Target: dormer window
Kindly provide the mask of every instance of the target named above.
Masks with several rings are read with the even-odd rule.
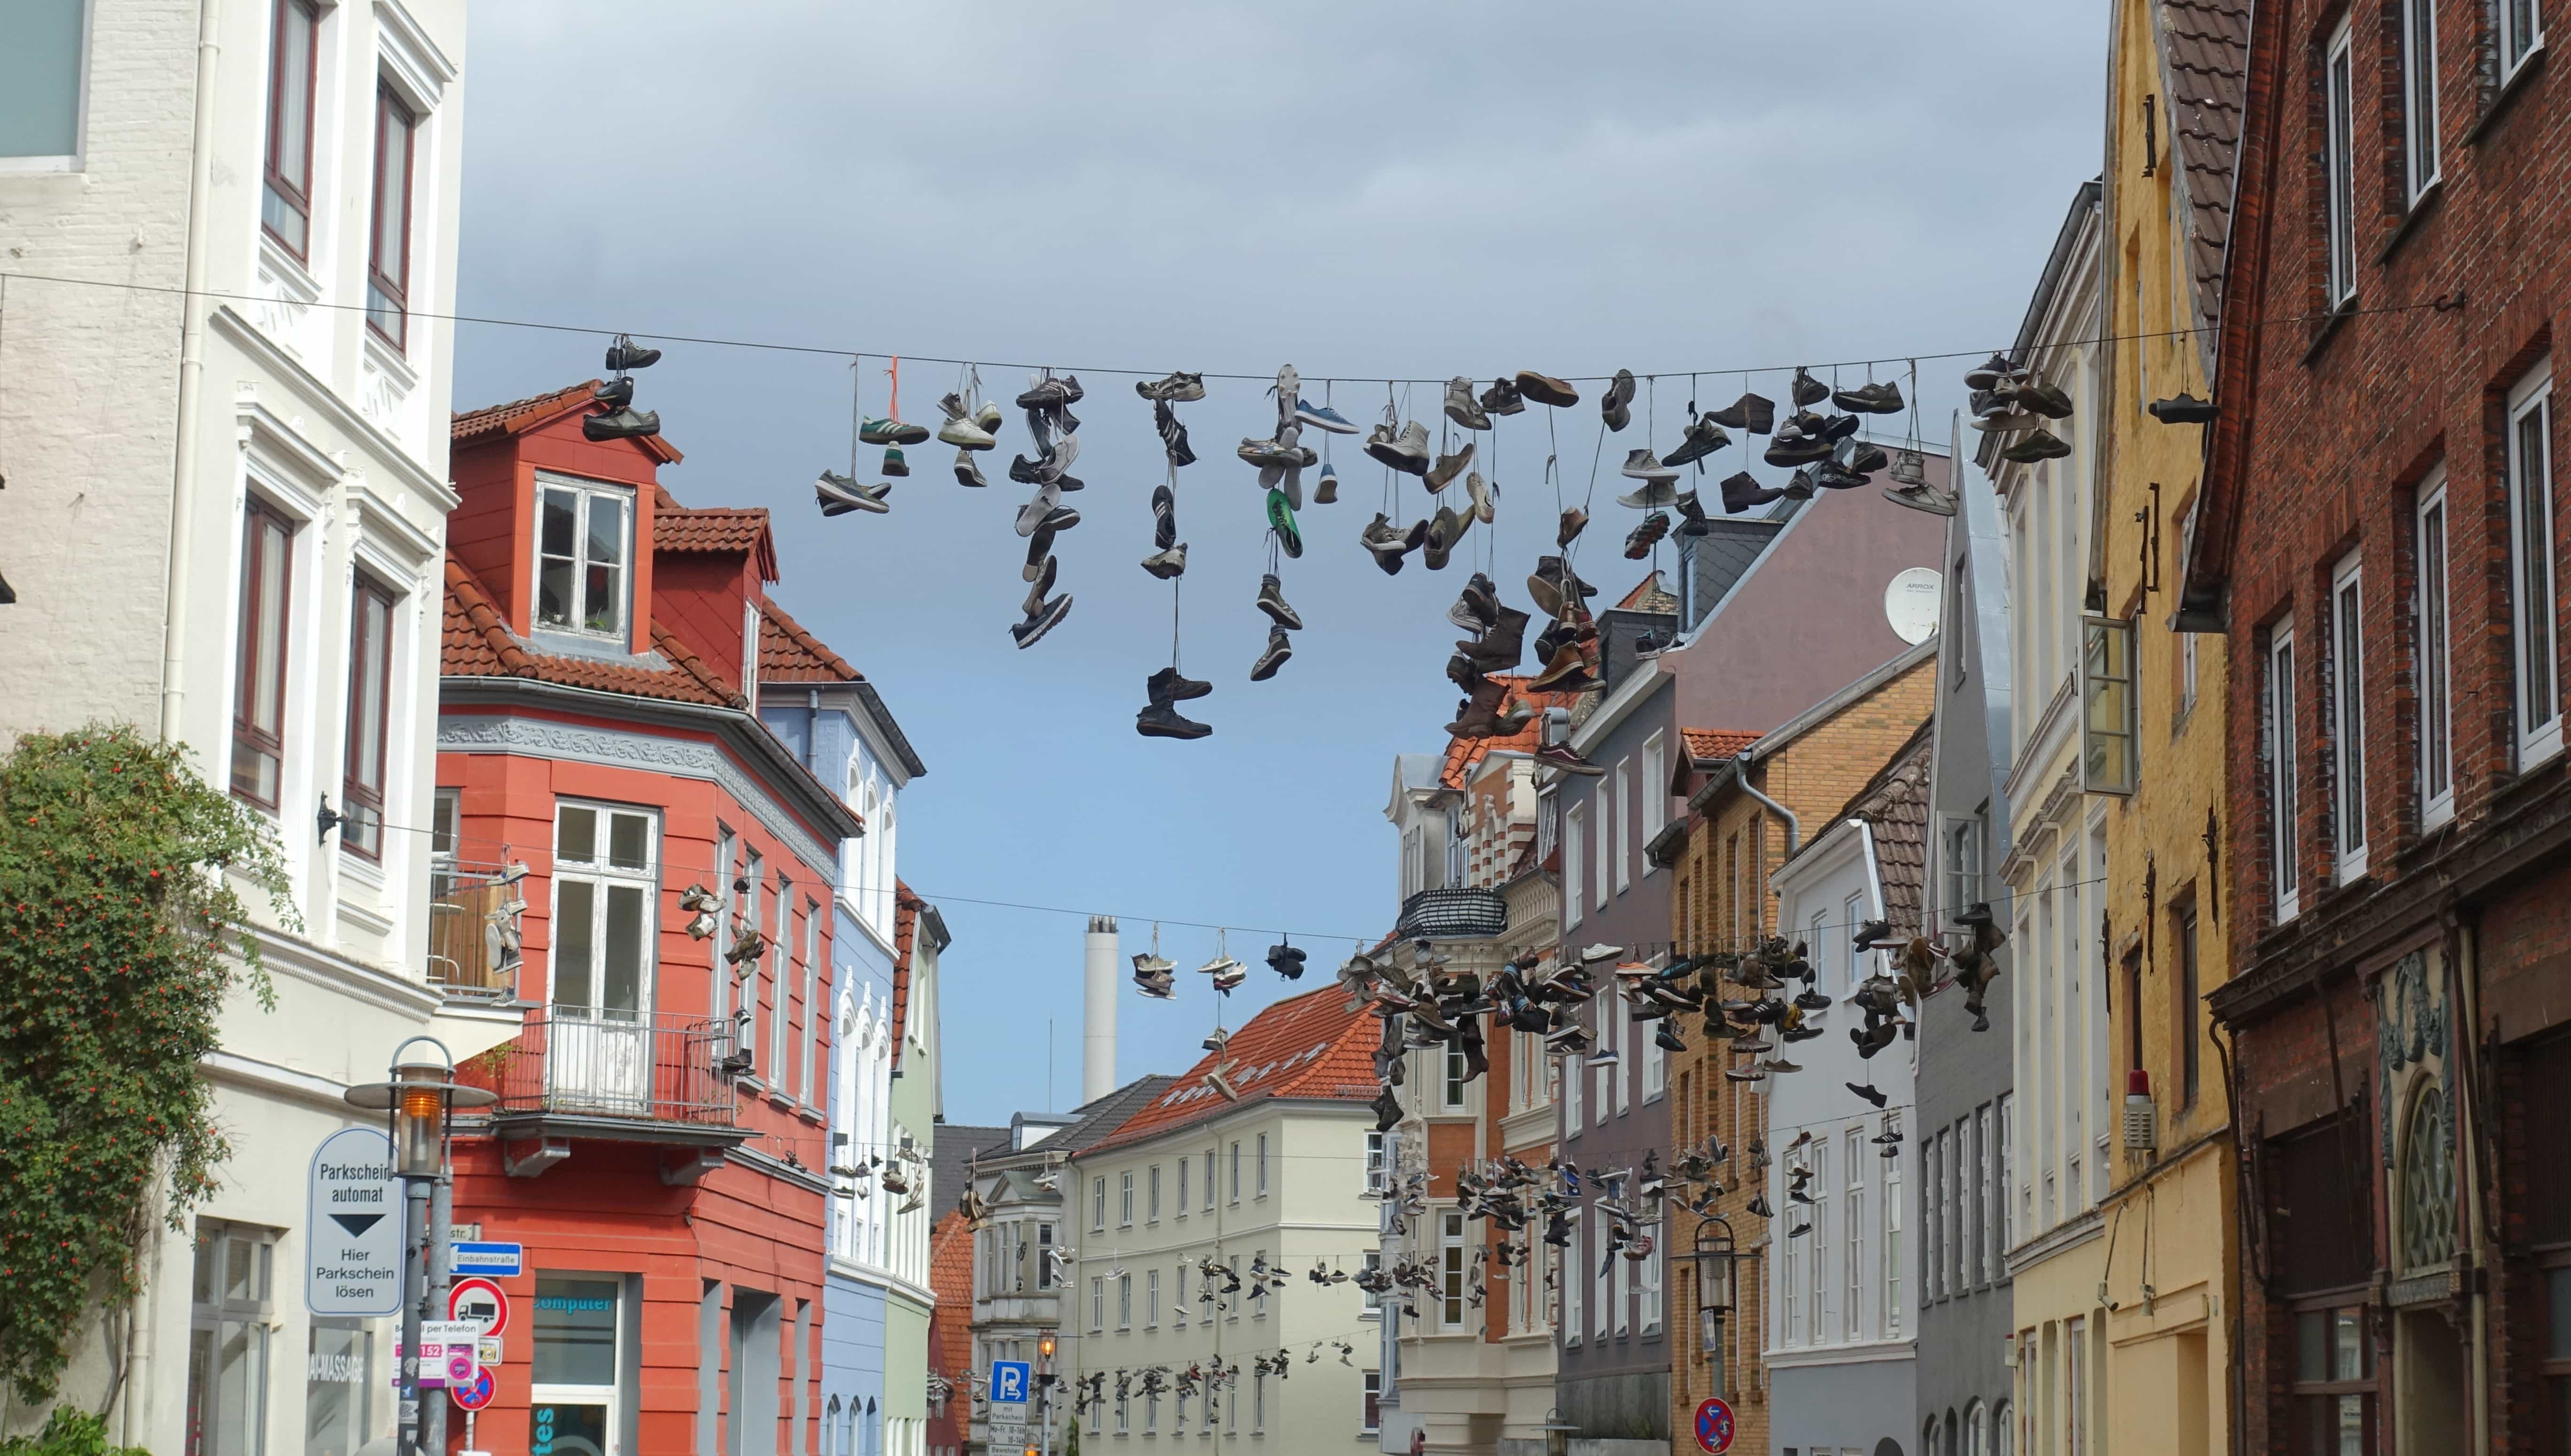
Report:
[[[633,517],[630,493],[619,488],[545,481],[539,488],[538,552],[535,623],[538,628],[623,638],[627,628],[628,570]]]

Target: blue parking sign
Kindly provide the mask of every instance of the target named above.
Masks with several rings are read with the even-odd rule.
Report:
[[[1031,1382],[1031,1366],[1026,1361],[993,1361],[990,1378],[990,1400],[995,1403],[1026,1403],[1029,1397],[1028,1393]]]

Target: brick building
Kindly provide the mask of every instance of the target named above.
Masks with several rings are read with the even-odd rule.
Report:
[[[2244,1181],[2243,1437],[2249,1450],[2520,1451],[2563,1447],[2564,1296],[2571,1296],[2571,1197],[2562,1168],[2571,1072],[2562,972],[2571,942],[2571,793],[2563,758],[2561,539],[2552,350],[2571,264],[2563,246],[2571,120],[2544,57],[2537,4],[2435,3],[2337,8],[2309,2],[2262,6],[2248,56],[2244,133],[2199,524],[2179,587],[2183,628],[2225,635],[2232,653],[2225,917],[2236,974],[2211,1000],[2233,1040]]]

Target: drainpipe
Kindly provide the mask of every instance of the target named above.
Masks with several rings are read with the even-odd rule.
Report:
[[[817,732],[820,710],[820,697],[817,688],[807,690],[807,738],[804,759],[806,768],[817,778]]]
[[[1786,856],[1790,860],[1798,852],[1800,843],[1800,819],[1795,813],[1752,784],[1749,779],[1746,764],[1735,760],[1735,779],[1742,790],[1756,801],[1785,819],[1788,836]]]
[[[193,540],[198,469],[194,448],[202,393],[217,77],[221,46],[221,0],[201,0],[192,135],[192,172],[184,269],[183,330],[175,435],[173,486],[165,608],[165,657],[159,734],[167,742],[180,741],[185,684],[184,610],[192,587]],[[159,1281],[148,1278],[127,1322],[128,1350],[119,1410],[120,1443],[144,1446],[158,1329]],[[156,1219],[148,1259],[155,1276],[165,1272],[161,1220]]]
[[[161,738],[175,743],[181,736],[186,661],[184,635],[188,597],[192,589],[193,541],[199,471],[194,447],[202,405],[208,262],[217,72],[220,53],[221,0],[201,0],[193,137],[193,157],[183,302],[183,328],[177,410],[169,559],[165,603],[165,656],[160,725]]]

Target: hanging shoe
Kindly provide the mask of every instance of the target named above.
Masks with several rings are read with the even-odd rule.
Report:
[[[1721,482],[1724,505],[1727,514],[1738,514],[1782,498],[1784,493],[1780,490],[1763,486],[1755,477],[1744,470]]]
[[[1479,394],[1478,402],[1484,412],[1494,416],[1514,415],[1523,412],[1525,406],[1523,397],[1515,381],[1508,378],[1499,378]]]
[[[1654,1039],[1656,1046],[1668,1052],[1682,1054],[1688,1051],[1688,1045],[1674,1024],[1669,1021],[1662,1021]]]
[[[1515,377],[1515,386],[1524,399],[1554,407],[1567,407],[1577,404],[1580,397],[1577,390],[1567,381],[1542,374],[1532,370],[1520,370]]]
[[[585,415],[582,424],[584,437],[594,442],[655,436],[660,432],[660,421],[656,411],[636,411],[629,406],[601,415]]]
[[[1649,555],[1652,548],[1668,535],[1670,524],[1670,516],[1656,511],[1628,535],[1623,554],[1630,560],[1645,560]]]
[[[1764,453],[1766,463],[1782,467],[1799,466],[1827,458],[1831,451],[1831,442],[1819,436],[1797,433],[1778,435]]]
[[[1075,375],[1065,375],[1060,377],[1043,379],[1033,382],[1029,389],[1016,397],[1016,404],[1022,409],[1059,415],[1085,395]]]
[[[662,358],[661,349],[638,346],[629,334],[619,334],[605,350],[605,366],[608,371],[620,374],[633,369],[650,367]]]
[[[1897,384],[1885,381],[1878,383],[1870,383],[1851,389],[1834,391],[1832,401],[1839,409],[1852,412],[1884,414],[1897,413],[1906,406]]]
[[[1314,505],[1333,504],[1337,499],[1338,478],[1333,464],[1325,462],[1322,466],[1311,498]]]
[[[1397,575],[1403,567],[1403,559],[1409,550],[1403,532],[1391,526],[1386,516],[1379,511],[1360,534],[1361,542],[1374,557],[1377,564],[1387,575]]]
[[[1056,582],[1059,567],[1058,558],[1048,555],[1039,568],[1038,575],[1022,605],[1022,615],[1031,618],[1040,615],[1044,608],[1046,599]]]
[[[1962,375],[1967,389],[1980,390],[1992,389],[2017,374],[2003,353],[1995,351],[1986,362]]]
[[[1155,671],[1147,680],[1147,691],[1150,701],[1157,703],[1188,701],[1209,696],[1214,688],[1210,682],[1185,678],[1174,667]]]
[[[1023,650],[1040,640],[1066,617],[1074,600],[1068,593],[1040,605],[1040,609],[1009,629],[1017,647]]]
[[[2000,452],[2002,459],[2018,463],[2030,463],[2066,457],[2073,453],[2071,446],[2047,429],[2038,428],[2029,431],[2024,438],[2009,445]]]
[[[1729,433],[1709,416],[1701,416],[1689,425],[1681,445],[1662,457],[1662,463],[1674,467],[1696,462],[1731,444]]]
[[[902,478],[909,475],[905,457],[899,446],[885,447],[881,464],[881,473],[889,477]]]
[[[1958,512],[1958,502],[1955,497],[1923,483],[1885,487],[1882,492],[1884,498],[1898,505],[1938,516],[1953,517]]]
[[[925,427],[884,418],[870,418],[862,421],[859,433],[860,442],[871,445],[905,445],[921,443],[928,439],[929,433]]]
[[[1156,701],[1147,706],[1137,714],[1137,730],[1144,736],[1195,739],[1210,735],[1213,730],[1210,725],[1184,718],[1168,701]]]
[[[1866,476],[1887,468],[1891,461],[1882,447],[1872,442],[1850,438],[1839,440],[1833,451],[1833,461],[1852,474]]]
[[[1496,585],[1483,573],[1475,572],[1467,583],[1455,606],[1449,610],[1448,619],[1462,630],[1476,633],[1487,631],[1499,621],[1502,609],[1496,598]]]
[[[1263,575],[1261,589],[1256,601],[1258,608],[1269,615],[1278,627],[1292,630],[1300,630],[1304,623],[1283,597],[1281,579],[1274,573]]]
[[[2165,424],[2196,423],[2210,423],[2219,416],[2218,407],[2211,401],[2200,399],[2183,390],[2173,397],[2153,401],[2148,407],[2148,412]]]
[[[1377,427],[1363,448],[1368,455],[1395,470],[1415,476],[1424,476],[1430,468],[1432,456],[1425,427],[1414,420],[1403,424],[1397,432],[1387,425]]]
[[[1676,467],[1663,463],[1648,447],[1639,447],[1629,451],[1628,459],[1619,471],[1625,477],[1648,482],[1675,482],[1681,473]]]
[[[1558,523],[1557,546],[1566,549],[1581,533],[1590,519],[1588,513],[1582,508],[1574,506],[1563,511]]]
[[[852,478],[828,471],[822,471],[816,484],[816,494],[824,517],[833,517],[853,510],[880,514],[888,512],[889,483],[862,485]]]
[[[1196,458],[1190,445],[1186,428],[1170,407],[1168,401],[1156,401],[1154,412],[1156,428],[1164,444],[1165,452],[1174,466],[1184,467],[1195,462]]]
[[[1029,545],[1021,580],[1033,581],[1040,570],[1041,563],[1050,553],[1057,532],[1040,525],[1029,539]]]
[[[1135,387],[1141,397],[1157,402],[1194,402],[1206,398],[1202,374],[1177,371],[1159,380],[1149,381],[1137,380]]]
[[[985,488],[989,484],[971,450],[959,447],[953,470],[959,485],[974,488]]]
[[[989,450],[996,446],[996,436],[968,417],[959,414],[949,418],[937,432],[936,438],[942,442],[967,450]]]
[[[1317,463],[1317,455],[1310,448],[1264,438],[1259,439],[1245,438],[1236,454],[1247,463],[1267,469],[1300,468]]]
[[[1585,690],[1592,682],[1587,658],[1576,643],[1564,643],[1555,653],[1545,671],[1527,685],[1530,692],[1576,692]]]
[[[1183,542],[1168,549],[1156,552],[1142,559],[1142,568],[1156,578],[1163,580],[1176,579],[1185,573],[1187,561],[1187,547]]]
[[[1267,648],[1256,661],[1250,675],[1252,682],[1263,682],[1272,679],[1292,654],[1290,641],[1282,627],[1272,628]]]
[[[1461,428],[1477,431],[1490,429],[1489,413],[1475,400],[1471,380],[1464,376],[1455,376],[1446,384],[1443,408],[1446,417]]]
[[[1296,423],[1309,426],[1334,434],[1356,434],[1360,427],[1327,405],[1315,403],[1297,396],[1292,416]]]
[[[1495,520],[1496,490],[1479,472],[1467,472],[1464,483],[1471,517],[1487,526]]]
[[[1976,418],[1973,422],[1973,428],[1980,432],[1999,434],[2012,433],[2042,428],[2045,424],[2045,417],[2031,412],[2007,407],[1999,412]]]
[[[1022,537],[1030,537],[1060,505],[1061,490],[1058,483],[1049,482],[1039,488],[1036,495],[1021,509],[1016,518],[1015,530]]]
[[[1155,547],[1165,550],[1176,543],[1175,510],[1175,493],[1169,485],[1164,484],[1154,487],[1151,503],[1155,518]]]
[[[632,379],[620,377],[603,382],[593,392],[593,399],[613,409],[623,408],[631,404],[634,397],[635,387]]]
[[[1772,432],[1775,424],[1775,402],[1754,392],[1746,392],[1732,406],[1709,413],[1706,417],[1727,428],[1765,435]]]
[[[1795,371],[1790,386],[1790,397],[1798,406],[1808,406],[1828,399],[1831,391],[1828,387],[1810,376],[1804,368],[1799,366]]]
[[[1448,507],[1440,505],[1429,521],[1422,552],[1424,565],[1431,571],[1442,571],[1449,562],[1452,550],[1464,533],[1464,519]]]
[[[1808,469],[1814,484],[1820,488],[1838,490],[1861,488],[1866,482],[1865,477],[1846,470],[1834,460],[1825,460]]]
[[[1270,524],[1277,537],[1281,550],[1288,559],[1298,559],[1302,553],[1302,541],[1288,500],[1285,492],[1272,490],[1267,497],[1267,511]]]
[[[1476,452],[1474,444],[1468,439],[1457,452],[1437,456],[1433,466],[1424,473],[1423,480],[1426,488],[1432,491],[1442,491],[1469,466]]]
[[[1674,504],[1680,515],[1682,523],[1679,528],[1679,535],[1701,537],[1711,533],[1711,524],[1694,490],[1681,493]]]
[[[2074,404],[2067,392],[2053,385],[2031,382],[2018,386],[2016,397],[2019,408],[2050,418],[2066,418],[2074,414]]]
[[[1600,398],[1602,418],[1610,432],[1621,432],[1630,422],[1630,405],[1636,394],[1636,381],[1630,369],[1619,369]]]

